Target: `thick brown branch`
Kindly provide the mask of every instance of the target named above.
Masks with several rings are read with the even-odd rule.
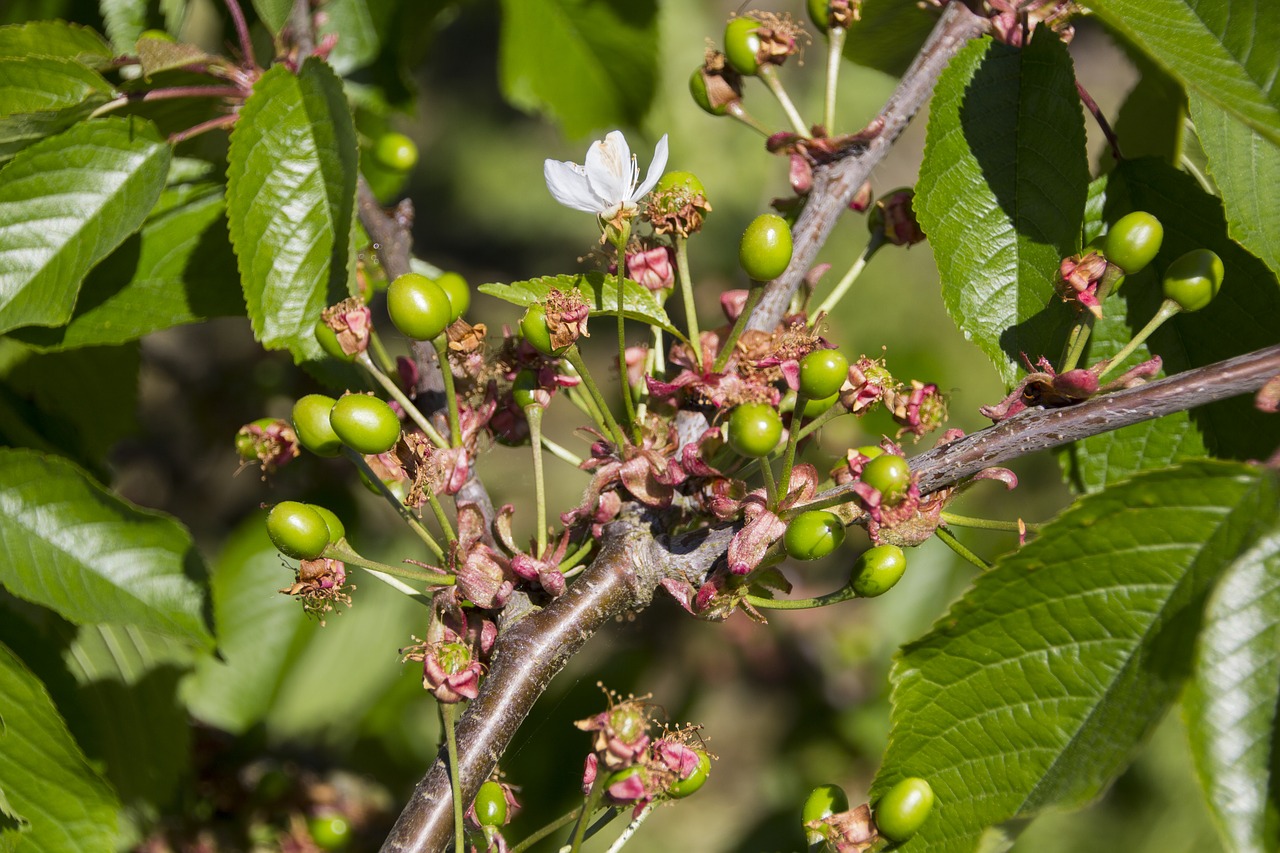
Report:
[[[654,536],[647,521],[637,513],[608,527],[601,554],[563,596],[502,634],[492,668],[479,695],[463,717],[459,730],[462,789],[468,802],[500,758],[524,717],[554,676],[600,627],[622,613],[645,609],[659,583],[668,577],[699,586],[723,556],[735,528],[730,524],[675,537]],[[1280,345],[1065,408],[1033,410],[914,458],[911,463],[925,493],[953,485],[983,468],[1136,423],[1257,390],[1280,373]],[[446,849],[452,832],[448,779],[441,759],[418,786],[382,850],[400,853],[426,853]]]

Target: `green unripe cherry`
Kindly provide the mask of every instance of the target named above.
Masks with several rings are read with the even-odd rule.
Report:
[[[830,8],[830,0],[807,0],[807,11],[812,21],[819,31],[824,32],[828,32],[830,18],[829,14]]]
[[[519,324],[521,333],[525,340],[538,352],[547,356],[557,356],[566,351],[568,347],[558,348],[553,347],[549,328],[546,321],[545,310],[541,304],[534,303],[529,305]]]
[[[373,155],[380,165],[390,170],[402,173],[411,171],[418,162],[419,153],[416,144],[406,135],[393,131],[382,135],[377,141],[373,150]]]
[[[799,560],[816,560],[829,554],[843,542],[845,535],[845,528],[839,517],[833,513],[822,510],[812,510],[800,514],[790,521],[784,535],[784,547],[789,556]]]
[[[881,797],[874,809],[874,821],[881,835],[893,842],[902,843],[912,838],[928,818],[934,803],[934,794],[928,782],[920,777],[911,777],[900,781]]]
[[[312,817],[308,822],[308,831],[317,847],[323,850],[337,851],[344,848],[351,842],[351,831],[349,822],[346,818],[338,815]]]
[[[848,359],[838,350],[832,349],[821,349],[809,353],[800,360],[799,383],[799,392],[811,399],[825,398],[837,393],[847,379],[849,367]]]
[[[499,827],[506,824],[508,815],[508,806],[505,792],[499,782],[489,780],[482,784],[476,796],[474,803],[474,812],[476,821],[480,826]]]
[[[319,505],[311,504],[306,504],[306,506],[313,510],[323,518],[329,531],[329,543],[335,543],[345,537],[345,527],[342,521],[334,512],[327,508]]]
[[[1143,211],[1134,211],[1120,218],[1102,239],[1102,251],[1108,261],[1119,267],[1128,275],[1137,273],[1153,260],[1161,248],[1163,237],[1163,227],[1159,220],[1151,214]]]
[[[691,795],[700,789],[708,779],[710,767],[710,758],[706,750],[694,747],[690,747],[697,756],[697,765],[691,774],[685,779],[678,779],[667,788],[666,793],[669,797],[676,799],[682,799]]]
[[[816,787],[810,792],[803,805],[801,819],[803,825],[849,810],[849,801],[845,792],[840,786],[833,784],[824,784]],[[810,844],[816,843],[819,839],[812,831],[809,835]]]
[[[273,544],[284,554],[302,560],[310,560],[318,558],[329,544],[330,530],[323,517],[312,508],[298,501],[282,501],[269,511],[266,522],[267,532]]]
[[[851,574],[851,585],[856,594],[860,597],[868,598],[880,596],[895,586],[904,574],[906,566],[906,557],[901,548],[891,544],[883,544],[869,549],[860,555]]]
[[[456,321],[469,309],[471,297],[469,285],[464,277],[457,272],[445,271],[433,281],[444,291],[449,300],[451,308],[450,315],[450,322]]]
[[[781,275],[787,268],[792,257],[793,245],[791,231],[786,221],[776,214],[761,214],[747,226],[740,241],[739,256],[741,266],[754,281],[770,281]]]
[[[329,417],[331,411],[336,402],[334,398],[320,394],[311,394],[301,398],[296,402],[292,411],[292,423],[300,445],[319,456],[326,457],[338,456],[342,448],[342,441],[333,430]]]
[[[449,296],[436,282],[420,274],[409,272],[398,277],[389,285],[387,293],[387,307],[390,318],[397,329],[411,339],[426,341],[433,340],[442,333],[449,324],[454,309]]]
[[[728,64],[741,74],[748,76],[757,74],[759,66],[757,58],[760,47],[760,41],[757,31],[760,27],[760,22],[750,17],[740,16],[732,19],[727,23],[724,35],[724,52]]]
[[[802,415],[806,419],[811,419],[823,414],[839,402],[839,393],[834,393],[827,397],[819,399],[808,399],[805,404]]]
[[[1207,249],[1195,249],[1179,257],[1166,269],[1162,284],[1163,296],[1177,303],[1185,312],[1197,311],[1207,306],[1216,296],[1220,289],[1224,276],[1224,266],[1218,255]]]
[[[863,467],[860,480],[881,493],[882,503],[889,505],[898,503],[905,497],[911,481],[909,465],[903,457],[894,454],[882,453],[869,461]]]
[[[700,195],[706,197],[705,189],[702,183],[692,172],[677,170],[664,173],[656,185],[655,192],[667,191],[678,188],[692,195]]]
[[[330,423],[336,435],[349,447],[362,454],[375,455],[387,452],[394,446],[400,435],[401,430],[399,418],[386,402],[378,398],[359,394],[349,394],[336,401],[330,413]]]
[[[532,405],[539,405],[534,393],[539,387],[537,375],[532,370],[526,369],[518,373],[512,385],[512,396],[515,403],[519,408],[524,409]]]
[[[776,448],[781,438],[783,429],[781,418],[773,407],[764,403],[745,403],[736,407],[730,416],[727,431],[727,440],[731,447],[740,455],[750,458],[758,458],[766,456]]]
[[[322,317],[316,324],[314,330],[314,335],[321,348],[328,355],[336,359],[346,362],[354,362],[357,357],[356,353],[347,354],[342,348],[338,340],[336,332],[326,324]]]

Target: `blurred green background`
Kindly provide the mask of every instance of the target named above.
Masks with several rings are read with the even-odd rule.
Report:
[[[254,343],[247,321],[238,318],[157,334],[142,342],[137,429],[112,456],[111,483],[133,501],[173,513],[191,528],[212,566],[223,597],[262,619],[263,637],[255,648],[224,649],[225,666],[201,667],[186,688],[200,717],[237,735],[203,733],[196,740],[212,757],[205,763],[252,786],[268,773],[358,780],[371,810],[356,847],[372,850],[435,751],[440,727],[416,667],[399,664],[397,650],[426,628],[423,608],[367,577],[358,579],[355,606],[319,627],[276,590],[292,578],[261,530],[261,505],[289,497],[327,504],[346,519],[351,541],[376,560],[428,557],[339,462],[306,456],[263,483],[253,469],[238,472],[231,439],[238,426],[263,415],[288,415],[293,399],[320,388],[279,353],[265,353]],[[698,623],[661,595],[651,610],[602,632],[552,685],[502,762],[508,781],[520,787],[525,810],[507,834],[513,841],[575,805],[589,738],[571,725],[605,706],[597,681],[621,693],[650,694],[672,723],[697,722],[717,760],[708,785],[693,799],[657,810],[628,850],[791,851],[804,847],[797,814],[809,788],[837,781],[860,803],[878,764],[888,731],[887,672],[895,648],[924,631],[967,584],[974,570],[935,540],[911,553],[907,578],[888,597],[813,612],[781,613],[759,626],[737,614],[725,624]],[[415,203],[415,251],[435,266],[461,271],[473,284],[576,271],[599,235],[591,218],[555,204],[542,181],[544,158],[580,161],[592,136],[567,139],[551,121],[516,110],[503,99],[498,82],[500,19],[497,3],[476,1],[446,8],[415,72],[416,108],[393,115],[392,124],[415,139],[422,155],[403,192]],[[705,0],[665,0],[658,13],[660,88],[643,126],[624,128],[644,172],[659,135],[670,134],[670,168],[696,172],[715,208],[690,250],[703,328],[719,320],[719,292],[746,284],[736,265],[737,238],[748,221],[789,191],[785,160],[767,154],[758,135],[727,119],[712,119],[687,96],[687,78],[738,3]],[[950,397],[951,425],[973,432],[987,423],[976,411],[1005,392],[979,349],[966,342],[944,313],[929,246],[882,250],[829,322],[828,337],[850,355],[883,356],[896,377],[937,383]],[[1028,828],[1014,848],[1022,853],[1172,853],[1219,849],[1192,783],[1181,727],[1171,719],[1102,802],[1080,814],[1046,816]],[[952,508],[965,515],[1046,521],[1070,499],[1054,457],[1042,455],[1014,465],[1022,483],[1013,495],[982,485]],[[1103,31],[1085,22],[1072,46],[1082,82],[1112,116],[1138,76]],[[531,533],[532,474],[527,448],[494,447],[479,464],[495,502],[515,504],[517,533]],[[851,133],[875,116],[897,81],[885,73],[845,63],[838,108],[840,129]],[[885,416],[845,418],[826,430],[810,458],[824,472],[850,448],[896,429]],[[819,116],[825,44],[819,36],[781,75],[805,116]],[[866,538],[854,535],[836,554],[816,564],[786,568],[798,597],[837,588]],[[876,194],[915,182],[927,114],[920,114],[872,180]],[[868,237],[862,216],[849,213],[818,260],[833,265],[818,291],[819,300],[860,253]],[[215,698],[236,685],[240,666],[255,668],[268,712],[244,731]],[[226,32],[220,4],[193,2],[183,37],[221,49]],[[552,459],[550,506],[558,513],[576,504],[588,476]],[[230,820],[207,787],[209,774],[176,801],[192,821]],[[562,401],[547,414],[548,435],[576,452],[586,453],[573,408]],[[513,306],[477,295],[471,317],[495,331],[519,319]],[[959,539],[989,560],[1017,543],[1009,535],[958,531]],[[756,81],[748,81],[747,107],[770,126],[783,128],[783,116]],[[598,334],[588,352],[608,378],[608,335]],[[755,4],[803,17],[802,2]],[[19,2],[0,17],[17,21],[25,12]],[[91,20],[75,4],[64,4],[66,15]],[[1090,122],[1091,151],[1101,152],[1101,140]]]

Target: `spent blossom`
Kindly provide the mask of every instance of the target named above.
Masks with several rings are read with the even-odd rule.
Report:
[[[621,223],[634,217],[638,211],[638,201],[652,189],[665,169],[668,157],[668,139],[666,133],[659,139],[643,183],[639,183],[639,171],[636,159],[621,132],[615,130],[606,135],[605,139],[593,142],[587,152],[584,164],[546,159],[544,166],[544,175],[549,191],[558,202],[574,209],[594,214],[604,223]]]

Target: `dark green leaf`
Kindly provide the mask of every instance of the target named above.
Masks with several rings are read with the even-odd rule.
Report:
[[[1140,75],[1138,81],[1127,95],[1117,114],[1114,129],[1124,157],[1131,159],[1150,156],[1160,158],[1172,165],[1177,165],[1181,153],[1186,115],[1186,93],[1180,83],[1144,55],[1136,51],[1129,57],[1138,66]],[[1108,154],[1103,157],[1109,168],[1115,161]]]
[[[103,466],[107,455],[121,438],[137,433],[137,386],[140,358],[138,346],[94,347],[69,352],[42,354],[9,339],[0,339],[0,421],[0,436],[5,444],[51,450],[71,456],[95,473],[105,473]]]
[[[91,28],[56,20],[45,20],[0,27],[0,57],[30,58],[38,56],[68,58],[95,68],[102,68],[109,64],[113,54],[110,46]]]
[[[92,271],[86,280],[69,324],[54,329],[30,327],[12,333],[17,338],[38,348],[61,349],[125,342],[164,328],[201,321],[211,317],[243,314],[244,302],[237,280],[236,261],[228,243],[222,187],[216,185],[166,189],[157,205],[165,211],[149,219],[140,232],[132,237]]]
[[[106,776],[137,821],[149,822],[157,817],[159,808],[175,803],[190,765],[191,731],[186,711],[177,700],[178,682],[192,666],[192,650],[176,640],[130,626],[114,625],[87,625],[74,632],[62,656],[79,687],[74,700],[95,710],[83,717],[89,731],[76,730],[87,755],[104,764]]]
[[[0,449],[0,581],[14,596],[51,608],[75,624],[126,623],[204,645],[212,642],[203,620],[204,594],[193,576],[204,573],[188,532],[171,518],[138,508],[114,496],[67,460],[20,449]]]
[[[344,76],[357,69],[365,66],[377,58],[382,47],[383,34],[390,35],[390,20],[395,8],[394,0],[331,0],[325,4],[325,22],[317,29],[317,37],[321,38],[328,34],[336,34],[339,38],[328,60],[337,73]]]
[[[285,24],[292,6],[292,0],[251,0],[254,10],[274,35],[278,34]]]
[[[520,306],[526,306],[544,299],[553,290],[567,293],[577,288],[589,305],[592,315],[617,316],[617,296],[616,277],[597,272],[582,274],[548,276],[509,284],[491,283],[479,285],[478,291]],[[624,306],[623,312],[626,317],[656,326],[683,338],[682,334],[672,325],[661,304],[645,286],[626,278],[623,285]]]
[[[594,131],[622,125],[638,125],[650,106],[657,87],[659,44],[656,0],[627,0],[623,2],[596,2],[592,0],[503,0],[500,70],[503,93],[514,105],[529,111],[545,111],[555,118],[569,136],[580,137]]]
[[[915,208],[937,262],[947,309],[962,331],[989,356],[1007,384],[1018,375],[1022,357],[1058,356],[1071,315],[1052,290],[1061,258],[1077,249],[1088,183],[1084,125],[1070,57],[1061,41],[1044,31],[1022,51],[984,38],[963,49],[939,79],[932,104]]]
[[[101,75],[74,59],[51,57],[10,57],[0,55],[0,164],[24,148],[45,137],[55,134],[85,117],[112,97],[112,87]]]
[[[1226,213],[1230,236],[1269,266],[1272,272],[1280,276],[1280,148],[1213,102],[1194,93],[1191,97],[1191,109],[1199,140],[1207,155],[1210,173],[1221,194]]]
[[[1269,513],[1259,512],[1256,543],[1229,565],[1208,604],[1198,645],[1193,676],[1184,701],[1191,743],[1202,783],[1229,850],[1253,853],[1266,853],[1275,849],[1276,829],[1280,827],[1274,761],[1277,703],[1280,692],[1280,488],[1272,477]]]
[[[1129,327],[1135,331],[1151,320],[1161,300],[1157,279],[1173,260],[1194,247],[1210,248],[1222,258],[1226,272],[1221,293],[1205,310],[1178,316],[1165,324],[1146,342],[1150,351],[1161,356],[1168,375],[1208,364],[1280,342],[1280,288],[1272,271],[1228,237],[1221,201],[1205,193],[1196,180],[1158,160],[1150,158],[1122,163],[1110,176],[1106,209],[1109,222],[1132,210],[1145,210],[1160,218],[1164,228],[1163,247],[1147,271],[1125,283]],[[1192,410],[1190,418],[1215,456],[1249,459],[1266,458],[1275,448],[1275,418],[1258,411],[1246,395]]]
[[[1179,79],[1240,118],[1275,143],[1280,145],[1280,89],[1277,85],[1280,56],[1280,4],[1255,0],[1087,0],[1086,4],[1100,14],[1106,22],[1141,47],[1156,62],[1169,69]]]
[[[876,69],[894,76],[902,76],[937,21],[936,13],[915,3],[907,3],[900,0],[865,0],[861,7],[861,19],[848,29],[843,54],[849,60],[859,65]]]
[[[84,275],[141,225],[164,186],[171,150],[149,123],[135,119],[107,118],[76,125],[63,133],[25,149],[0,171],[0,332],[27,325],[57,325],[68,321]]]
[[[938,806],[917,837],[898,848],[906,853],[975,850],[985,829],[1059,805],[1079,806],[1098,794],[1126,765],[1141,740],[1177,696],[1189,667],[1203,603],[1220,572],[1253,543],[1258,519],[1275,517],[1275,491],[1269,476],[1241,464],[1204,462],[1147,474],[1085,498],[1044,529],[1034,542],[997,563],[924,638],[905,647],[893,670],[893,719],[888,752],[871,792],[872,802],[906,775],[927,777],[938,797]]]
[[[6,646],[0,644],[0,787],[12,811],[30,824],[21,837],[26,848],[51,853],[96,853],[115,849],[117,800],[110,787],[88,764],[41,683]]]
[[[322,309],[346,297],[351,280],[355,188],[357,172],[356,135],[340,81],[325,63],[310,58],[296,77],[284,66],[275,66],[261,77],[243,108],[231,138],[228,171],[228,219],[249,313],[256,338],[268,349],[288,349],[299,362],[323,357],[312,331]]]
[[[213,566],[212,587],[214,619],[219,648],[217,660],[211,657],[199,660],[195,676],[184,688],[184,699],[193,714],[206,723],[237,735],[256,725],[268,712],[291,664],[290,650],[313,635],[315,623],[307,618],[300,605],[291,598],[271,591],[293,581],[287,569],[282,566],[279,553],[267,536],[262,516],[249,519],[228,541]]]

